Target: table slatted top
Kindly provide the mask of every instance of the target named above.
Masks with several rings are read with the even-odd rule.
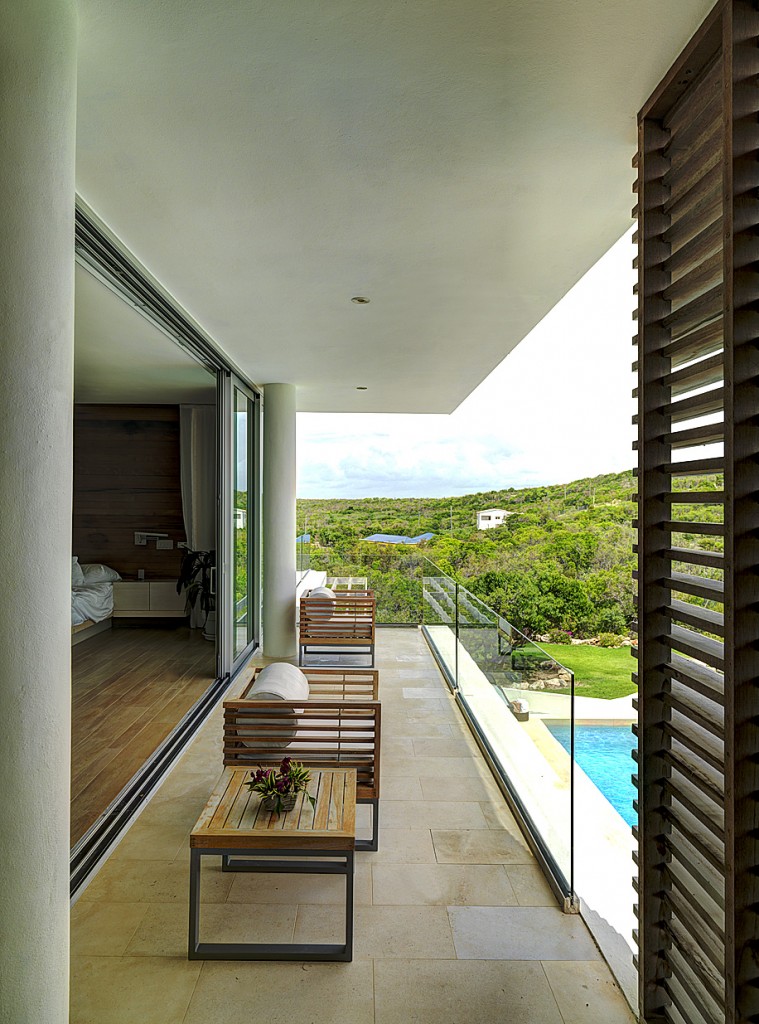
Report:
[[[246,785],[252,774],[250,768],[226,768],[219,780],[190,836],[190,845],[197,848],[256,849],[354,849],[355,839],[356,774],[354,769],[311,769],[311,781],[307,790],[315,798],[315,808],[303,793],[299,793],[294,807],[291,811],[278,814],[262,809],[262,797]]]

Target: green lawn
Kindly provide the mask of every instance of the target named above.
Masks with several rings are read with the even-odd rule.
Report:
[[[575,676],[575,691],[578,695],[611,699],[628,695],[635,692],[636,688],[630,677],[637,665],[629,647],[615,648],[603,648],[587,645],[572,645],[540,644],[541,648],[557,661],[573,672]],[[566,689],[551,692],[568,692]]]

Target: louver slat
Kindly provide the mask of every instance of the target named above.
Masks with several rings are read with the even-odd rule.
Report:
[[[759,704],[759,425],[757,396],[759,316],[759,91],[759,7],[751,0],[724,0],[712,13],[639,114],[636,344],[637,512],[638,727],[638,931],[641,1020],[646,1024],[726,1024],[759,1019],[759,959],[749,953],[759,942]],[[693,457],[689,449],[711,446]]]

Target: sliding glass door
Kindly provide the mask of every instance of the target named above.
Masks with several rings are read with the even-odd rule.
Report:
[[[231,421],[229,472],[225,483],[228,532],[228,581],[225,590],[229,611],[229,627],[226,631],[229,645],[229,663],[232,670],[241,663],[254,646],[258,635],[259,559],[259,503],[258,498],[259,452],[258,396],[234,377],[228,381],[229,393],[228,407]]]

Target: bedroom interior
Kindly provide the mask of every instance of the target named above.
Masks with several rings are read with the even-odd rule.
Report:
[[[83,267],[77,265],[74,391],[74,478],[72,532],[72,764],[71,841],[74,848],[217,677],[216,640],[202,636],[206,617],[197,607],[188,615],[186,593],[177,594],[177,583],[184,550],[216,550],[216,377]]]

